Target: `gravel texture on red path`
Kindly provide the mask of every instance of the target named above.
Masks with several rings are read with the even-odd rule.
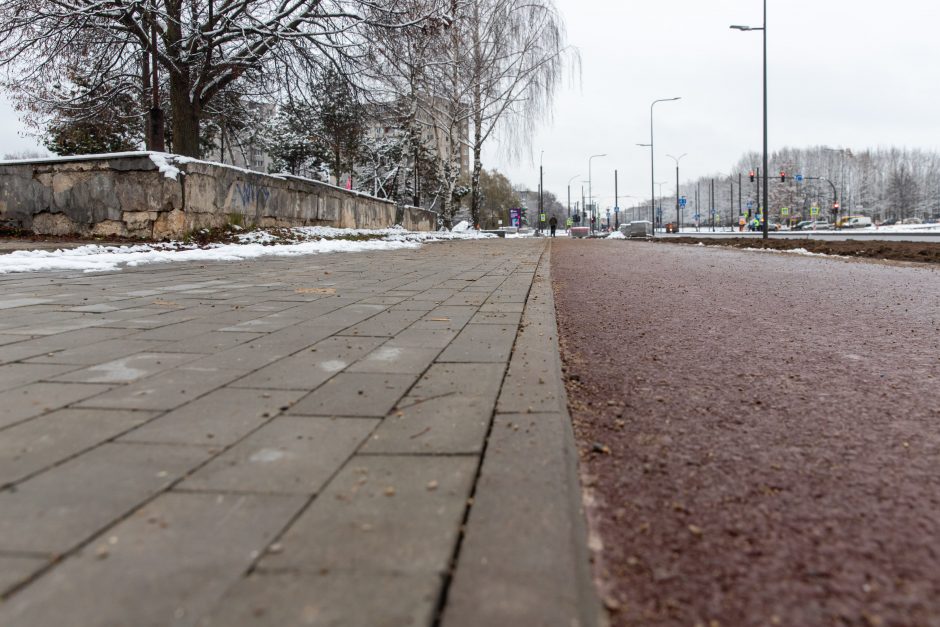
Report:
[[[614,625],[940,625],[940,271],[934,266],[913,267],[688,246],[664,246],[644,242],[553,240],[552,273],[570,406],[579,445],[590,527],[603,544],[595,547],[595,572]]]

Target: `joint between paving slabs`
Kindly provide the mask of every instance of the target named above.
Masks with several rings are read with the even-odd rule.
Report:
[[[498,400],[503,390],[518,341],[523,329],[523,321],[520,320],[506,367],[503,370],[503,374],[490,417],[486,432],[480,452],[471,488],[460,524],[456,544],[447,570],[444,574],[440,592],[434,612],[433,627],[441,627],[442,621],[454,575],[459,564],[460,554],[470,514],[477,491],[483,466],[495,421]],[[525,301],[527,304],[531,293],[535,278],[534,272],[527,288]],[[538,260],[535,264],[536,269],[544,257],[547,250],[547,245],[543,245]]]

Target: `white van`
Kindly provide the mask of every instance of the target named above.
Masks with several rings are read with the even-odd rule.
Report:
[[[841,221],[841,228],[856,228],[871,227],[873,223],[871,218],[864,216],[850,216]]]

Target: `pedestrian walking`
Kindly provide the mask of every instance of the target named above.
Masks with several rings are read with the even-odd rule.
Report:
[[[549,224],[551,233],[551,237],[555,237],[556,233],[557,223],[557,218],[554,216],[552,216],[549,221]]]

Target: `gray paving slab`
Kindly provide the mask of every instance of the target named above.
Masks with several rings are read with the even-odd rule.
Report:
[[[455,294],[446,300],[442,302],[442,306],[467,306],[465,305],[479,306],[485,303],[490,292],[476,292],[462,291]]]
[[[279,541],[283,548],[281,553],[264,555],[258,566],[263,570],[291,570],[308,573],[331,572],[442,574],[448,570],[476,470],[477,460],[471,457],[362,456],[353,458],[324,492],[291,526]]]
[[[199,627],[257,627],[263,625],[284,627],[295,626],[328,627],[364,626],[375,627],[392,627],[432,625],[443,579],[435,574],[378,574],[354,572],[296,573],[255,572],[232,588],[210,613],[199,623]]]
[[[108,390],[111,386],[96,384],[47,383],[39,382],[30,384],[0,393],[0,429],[16,423],[66,406],[74,402],[99,394]]]
[[[401,302],[391,307],[390,306],[390,311],[404,310],[421,311],[429,311],[437,307],[437,303],[433,301],[408,299]]]
[[[521,312],[515,312],[479,311],[468,321],[473,324],[496,324],[518,326],[521,321]]]
[[[340,373],[302,399],[288,411],[292,414],[318,416],[383,417],[389,412],[417,379],[418,375],[402,374]]]
[[[118,441],[178,444],[199,444],[216,447],[230,446],[289,407],[305,393],[301,391],[276,391],[243,389],[223,387],[179,408],[150,421],[121,437]]]
[[[154,347],[156,351],[172,353],[198,353],[212,355],[264,337],[263,333],[231,333],[214,330],[198,336],[176,341],[161,342]]]
[[[373,337],[346,337],[334,336],[321,341],[314,345],[257,370],[234,382],[232,386],[267,389],[314,390],[358,359],[381,345],[384,339]]]
[[[42,380],[50,379],[62,374],[76,369],[75,365],[37,364],[12,363],[0,366],[0,392],[13,389],[31,383]]]
[[[61,409],[37,418],[20,423],[4,430],[0,439],[0,486],[10,484],[42,470],[106,441],[152,418],[155,414],[144,412],[84,410],[80,409]]]
[[[50,360],[56,353],[56,349],[51,349],[38,343],[34,340],[19,336],[20,342],[18,343],[4,345],[0,351],[0,365],[23,361],[27,363],[55,363]]]
[[[280,416],[265,425],[197,471],[177,487],[184,490],[225,491],[312,495],[318,492],[356,450],[379,421],[359,418],[327,418]]]
[[[198,337],[215,330],[219,328],[215,322],[210,322],[197,318],[190,320],[142,331],[129,336],[129,339],[144,340],[175,341]]]
[[[440,352],[440,349],[430,348],[420,348],[398,345],[395,338],[393,338],[349,366],[345,371],[356,373],[387,373],[422,374],[431,364]]]
[[[5,334],[0,333],[0,346],[6,346],[10,344],[19,342],[23,342],[25,338],[21,335],[17,335]]]
[[[6,555],[0,554],[0,596],[4,595],[9,590],[25,581],[43,568],[48,564],[49,560],[37,557],[17,555]]]
[[[127,385],[114,388],[104,393],[77,403],[75,407],[122,409],[157,410],[172,410],[196,399],[241,377],[246,373],[242,370],[231,370],[216,368],[198,367],[192,365],[163,372]]]
[[[435,349],[441,349],[447,346],[459,333],[459,329],[427,329],[417,328],[413,325],[395,336],[393,340],[396,346]]]
[[[446,626],[597,625],[600,610],[591,584],[584,529],[580,511],[580,490],[576,473],[577,459],[573,441],[566,432],[571,426],[563,414],[504,414],[496,418],[468,521],[457,569],[449,593],[442,624]],[[524,533],[506,533],[507,529],[524,530]]]
[[[421,311],[398,310],[396,311],[384,311],[372,317],[365,321],[345,329],[343,335],[391,337],[403,330],[422,317]]]
[[[57,382],[92,383],[104,383],[119,384],[137,381],[164,371],[170,370],[197,359],[202,355],[181,353],[157,353],[141,352],[114,360],[79,369],[74,369],[69,373],[53,378]]]
[[[406,397],[399,402],[397,407],[374,432],[363,448],[363,453],[392,454],[478,454],[482,451],[505,370],[504,364],[439,364],[432,366]]]
[[[448,362],[464,362],[485,363],[489,362],[504,363],[508,361],[516,335],[517,327],[513,325],[481,324],[467,324],[460,333],[440,355],[437,361]]]
[[[0,491],[0,552],[15,551],[62,555],[84,543],[209,458],[212,454],[207,447],[127,444],[105,444],[87,453],[49,470],[17,485],[16,491]]]
[[[159,343],[119,338],[97,342],[92,346],[83,346],[70,348],[53,352],[40,351],[36,356],[22,360],[28,363],[43,363],[84,365],[88,366],[108,362],[138,353],[148,352],[158,347],[163,348]]]
[[[0,624],[35,627],[62,624],[63,620],[84,627],[107,627],[130,625],[141,627],[192,626],[215,605],[229,587],[239,579],[256,557],[303,504],[303,498],[277,495],[229,495],[168,493],[159,497],[107,532],[107,539],[99,546],[92,546],[67,560],[0,606]]]

